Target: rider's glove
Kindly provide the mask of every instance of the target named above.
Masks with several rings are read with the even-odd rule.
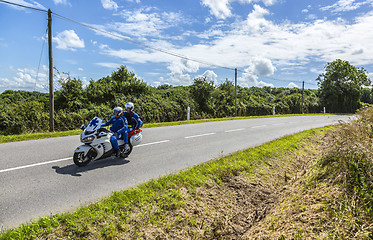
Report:
[[[118,136],[118,133],[116,132],[112,135],[114,136]]]

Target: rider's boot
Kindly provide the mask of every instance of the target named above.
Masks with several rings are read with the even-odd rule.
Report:
[[[116,157],[120,157],[120,150],[119,149],[115,149]]]
[[[130,147],[128,143],[125,143],[124,148],[126,153],[130,148]]]

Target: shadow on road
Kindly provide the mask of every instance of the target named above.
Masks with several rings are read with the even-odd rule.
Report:
[[[82,173],[97,169],[102,168],[113,166],[123,165],[129,163],[129,161],[125,159],[117,158],[109,158],[105,159],[93,162],[84,167],[79,167],[74,164],[68,165],[63,167],[55,166],[51,168],[55,169],[56,173],[61,174],[75,176],[79,177],[83,175],[80,174]]]

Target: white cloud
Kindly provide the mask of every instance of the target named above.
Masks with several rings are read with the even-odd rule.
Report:
[[[287,88],[298,88],[300,87],[296,84],[292,82],[290,82],[287,86]]]
[[[261,81],[259,81],[257,85],[259,87],[274,87],[274,85],[272,84]]]
[[[102,51],[103,54],[111,56],[118,57],[125,60],[129,63],[139,63],[154,62],[159,63],[172,61],[171,58],[174,60],[174,58],[159,52],[153,52],[141,49],[127,50],[123,49],[119,49],[119,50],[107,48]]]
[[[322,11],[325,11],[332,10],[330,11],[336,13],[341,12],[345,12],[355,10],[359,8],[364,5],[368,4],[372,4],[373,2],[372,0],[365,0],[361,2],[356,2],[356,0],[340,0],[338,1],[332,5],[326,6],[321,8]]]
[[[45,91],[45,89],[48,89],[49,80],[48,79],[48,67],[43,64],[38,73],[37,70],[26,68],[20,68],[16,69],[10,66],[11,71],[15,72],[15,76],[11,79],[5,78],[0,78],[0,88],[11,89],[21,89],[31,91],[37,90],[38,91]]]
[[[317,16],[314,14],[309,14],[306,18],[306,20],[313,20],[317,19]]]
[[[70,5],[72,4],[67,1],[69,0],[53,0],[53,2],[57,5],[59,4],[66,5],[72,6]]]
[[[204,5],[210,8],[210,13],[216,17],[219,18],[224,19],[231,16],[232,15],[229,3],[229,0],[202,0],[203,5]]]
[[[83,48],[85,47],[84,42],[84,40],[81,40],[74,30],[65,30],[65,31],[58,33],[56,37],[53,37],[53,42],[54,40],[57,44],[56,48],[66,50],[70,50],[75,51],[77,47],[78,48]]]
[[[310,72],[318,74],[320,74],[325,70],[321,69],[311,68],[310,69],[309,68]]]
[[[254,5],[254,9],[253,10],[248,16],[246,20],[242,23],[237,23],[239,24],[243,24],[242,27],[238,26],[237,27],[240,31],[251,32],[267,31],[271,30],[273,24],[265,19],[264,16],[269,14],[268,10],[258,5]]]
[[[238,78],[238,80],[242,86],[259,86],[257,87],[269,86],[273,87],[274,85],[262,81],[258,81],[258,76],[269,76],[273,74],[276,69],[272,64],[271,60],[265,58],[259,57],[253,57],[253,58],[249,60],[250,64],[248,68],[247,67],[241,77]]]
[[[210,70],[207,70],[202,74],[203,78],[204,76],[208,82],[213,82],[216,87],[218,85],[217,78],[218,77],[216,73],[215,72]]]
[[[249,4],[253,2],[262,2],[267,6],[273,5],[276,1],[277,0],[202,0],[202,4],[210,8],[210,13],[219,19],[225,19],[232,16],[231,6],[230,4],[237,1],[242,4]]]
[[[96,65],[112,69],[116,69],[120,67],[122,65],[118,63],[107,63],[109,62],[105,63],[103,62],[101,63],[95,63]]]
[[[170,64],[168,68],[171,72],[177,74],[181,74],[184,72],[194,73],[198,71],[199,69],[199,64],[195,62],[183,59],[178,59],[180,60],[172,61]]]
[[[101,0],[102,5],[104,9],[111,10],[117,10],[118,8],[118,7],[117,3],[112,0]]]
[[[23,0],[12,0],[11,2],[21,5],[25,6],[39,9],[48,10],[48,9],[39,3],[35,1],[31,1],[34,3],[30,3]],[[25,8],[12,5],[7,5],[18,10],[24,11],[28,11],[30,10]]]
[[[191,21],[184,17],[181,13],[171,12],[161,12],[156,8],[149,7],[145,8],[142,8],[132,11],[125,9],[114,15],[122,17],[125,20],[110,23],[105,25],[91,24],[91,26],[111,34],[106,34],[100,31],[96,31],[97,34],[112,38],[118,40],[129,39],[127,40],[142,42],[150,37],[155,38],[159,40],[163,39],[172,40],[178,40],[182,39],[182,34],[178,35],[170,36],[167,30],[178,25],[180,23],[186,24]]]
[[[362,48],[354,50],[353,50],[351,54],[353,55],[357,55],[362,54],[364,53],[364,49]]]
[[[274,85],[262,81],[258,81],[258,76],[252,73],[251,73],[249,69],[246,69],[244,73],[243,73],[241,77],[238,77],[238,81],[240,86],[247,87],[255,86],[260,87],[267,86],[274,87]]]
[[[3,88],[11,86],[11,81],[7,78],[0,78],[0,88]]]
[[[171,85],[188,85],[192,84],[192,80],[190,75],[188,74],[171,73],[170,75],[169,73],[169,79],[167,81],[171,83]]]
[[[202,33],[196,35],[200,38],[209,39],[211,39],[215,37],[219,37],[224,36],[224,31],[223,31],[219,29],[211,29]]]
[[[373,80],[373,73],[368,73],[367,75],[369,79],[371,79],[372,82]]]
[[[175,26],[176,26],[180,23],[184,23],[188,22],[181,13],[171,12],[161,12],[155,8],[147,7],[149,8],[141,8],[135,11],[126,10],[122,10],[119,14],[126,22],[116,22],[106,26],[104,28],[109,30],[113,30],[124,34],[129,35],[140,37],[156,37],[160,39],[163,38],[171,38],[163,31]]]
[[[268,76],[274,73],[276,69],[286,68],[292,70],[297,69],[313,62],[325,64],[338,58],[347,60],[354,65],[366,65],[373,64],[373,40],[373,31],[367,31],[373,24],[373,11],[360,15],[349,22],[339,19],[333,20],[321,19],[293,24],[288,21],[278,23],[265,19],[270,13],[267,9],[255,4],[253,11],[242,21],[237,20],[230,26],[219,24],[213,26],[203,33],[222,31],[219,37],[208,42],[203,38],[192,44],[185,44],[181,47],[165,41],[158,41],[150,43],[145,41],[143,43],[167,50],[169,52],[221,66],[232,68],[244,68],[248,69],[247,75],[241,79],[243,83],[259,84],[257,74]],[[197,64],[193,67],[181,62],[174,57],[161,52],[142,48],[130,50],[126,49],[107,49],[102,49],[102,54],[118,57],[128,62],[139,63],[151,62],[168,64],[171,74],[178,74],[191,73],[208,65]],[[154,34],[147,32],[143,36],[154,36]],[[191,35],[202,36],[197,32]],[[228,26],[231,30],[227,31]]]
[[[100,44],[99,47],[101,50],[109,49],[109,46],[105,44]]]
[[[265,76],[269,76],[273,74],[276,69],[272,64],[271,60],[266,58],[259,57],[255,57],[251,59],[251,63],[248,69],[250,72],[256,75]]]

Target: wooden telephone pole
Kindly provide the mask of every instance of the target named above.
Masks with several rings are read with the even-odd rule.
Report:
[[[50,131],[53,132],[54,130],[54,97],[53,78],[53,66],[52,47],[52,12],[50,8],[48,11],[48,36],[49,56],[49,93],[50,113]]]
[[[302,83],[302,98],[301,111],[302,115],[304,112],[304,106],[303,108],[304,100],[304,80]]]
[[[237,118],[237,68],[235,68],[235,115]]]

